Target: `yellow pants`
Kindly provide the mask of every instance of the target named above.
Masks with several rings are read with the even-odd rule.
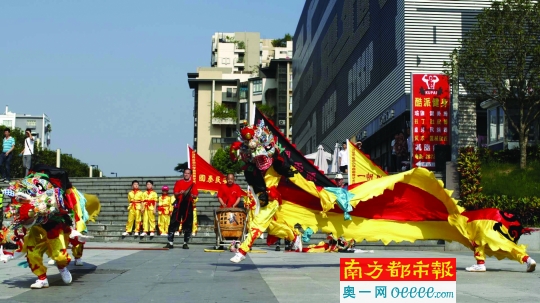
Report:
[[[126,232],[130,233],[133,229],[133,225],[135,222],[135,229],[134,231],[138,233],[140,231],[141,219],[141,203],[133,203],[129,206],[128,211],[128,220],[126,226]]]
[[[248,236],[242,243],[239,249],[241,253],[245,254],[250,250],[255,240],[269,227],[273,220],[274,215],[277,211],[279,207],[278,201],[274,200],[270,201],[266,207],[261,207],[258,214],[251,218],[251,222],[249,225],[249,232]]]
[[[284,222],[277,221],[275,220],[271,220],[267,230],[268,234],[271,235],[275,236],[278,238],[293,241],[298,233],[300,232],[295,232],[291,227]]]
[[[500,255],[504,255],[507,258],[511,260],[517,261],[522,264],[524,263],[524,257],[529,256],[525,253],[516,249],[517,250],[513,250],[510,252],[503,251],[501,250],[496,252]],[[482,264],[485,262],[486,256],[485,246],[475,246],[474,249],[474,256],[477,261],[477,263]]]
[[[76,259],[80,259],[82,256],[84,248],[84,244],[81,243],[74,246],[72,246],[72,253],[74,258]]]
[[[155,217],[154,206],[150,205],[152,206],[145,207],[143,217],[143,231],[146,232],[154,232],[155,230],[156,222]]]
[[[27,258],[30,268],[35,275],[39,277],[46,276],[47,268],[43,263],[43,255],[47,252],[49,253],[51,258],[55,261],[58,268],[63,268],[67,266],[71,260],[67,251],[69,240],[69,233],[65,233],[64,230],[60,229],[57,237],[51,239],[47,237],[47,232],[40,226],[32,226],[25,237],[25,244],[27,252]]]
[[[168,232],[168,228],[170,224],[170,214],[168,214],[160,213],[158,219],[158,225],[160,234],[167,234]]]

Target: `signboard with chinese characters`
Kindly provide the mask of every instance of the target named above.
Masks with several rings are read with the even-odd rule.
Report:
[[[451,123],[450,118],[450,98],[449,77],[443,74],[411,74],[411,130],[412,148],[411,153],[412,167],[423,167],[432,170],[435,166],[435,145],[446,145],[450,144]]]
[[[340,302],[440,302],[457,303],[456,282],[456,258],[340,258]]]

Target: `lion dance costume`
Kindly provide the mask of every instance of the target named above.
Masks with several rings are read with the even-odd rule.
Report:
[[[306,252],[325,251],[348,251],[356,243],[364,241],[372,242],[381,241],[386,245],[393,241],[441,240],[459,242],[473,251],[478,263],[466,269],[470,271],[485,271],[485,256],[493,256],[499,259],[507,258],[527,265],[527,272],[535,271],[536,262],[528,256],[525,245],[517,244],[521,235],[531,233],[531,229],[523,227],[516,216],[497,209],[485,209],[465,211],[452,196],[452,192],[444,188],[442,182],[436,179],[433,173],[423,168],[415,168],[404,172],[350,185],[346,188],[325,185],[317,181],[326,177],[313,168],[316,173],[307,172],[304,167],[290,157],[291,153],[300,153],[284,139],[278,144],[279,131],[272,125],[265,126],[264,116],[254,125],[245,124],[240,131],[238,141],[231,146],[231,159],[241,160],[247,164],[243,167],[246,180],[255,192],[253,199],[260,207],[259,213],[254,213],[249,228],[249,235],[231,261],[237,263],[243,260],[258,236],[267,229],[268,236],[293,240],[293,250]],[[346,244],[344,247],[328,245],[314,245],[302,250],[302,241],[309,242],[311,235],[319,231],[330,235]],[[307,175],[319,173],[321,178],[311,175],[308,181]],[[298,224],[301,228],[295,229]]]
[[[82,194],[70,183],[66,172],[58,168],[39,165],[32,169],[33,173],[18,181],[11,183],[8,189],[3,190],[4,197],[10,197],[12,201],[9,212],[13,219],[9,230],[5,229],[0,240],[2,244],[9,242],[15,244],[19,247],[13,252],[7,252],[0,248],[1,260],[6,262],[26,255],[26,261],[19,264],[24,267],[28,266],[39,279],[30,287],[35,289],[48,288],[47,269],[43,262],[43,256],[45,252],[54,261],[61,275],[63,281],[67,284],[71,283],[71,275],[66,267],[71,260],[67,250],[68,244],[72,244],[72,252],[76,259],[81,259],[86,236],[82,234],[86,229],[86,222],[95,218],[100,210],[99,200],[95,196]]]

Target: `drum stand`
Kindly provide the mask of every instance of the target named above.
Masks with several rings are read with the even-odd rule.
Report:
[[[239,241],[242,242],[246,239],[247,235],[246,236],[247,226],[247,222],[249,219],[249,215],[248,217],[246,213],[246,220],[244,220],[242,235],[240,239],[230,240],[223,239],[220,225],[216,210],[214,210],[214,218],[215,222],[218,222],[214,225],[216,225],[217,231],[215,231],[216,235],[216,244],[215,249],[218,250],[224,246],[222,245],[229,245],[233,243],[234,242],[236,242],[237,249],[240,245]]]

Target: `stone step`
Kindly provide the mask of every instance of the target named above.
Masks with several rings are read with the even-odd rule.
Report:
[[[128,207],[129,203],[126,201],[107,201],[101,200],[100,203],[102,212],[108,209],[111,210],[109,211],[126,209]],[[198,206],[196,207],[205,207],[203,206],[216,208],[219,206],[217,200],[214,200],[210,201],[198,201],[196,205]]]
[[[95,193],[95,195],[99,197],[101,202],[101,200],[121,201],[125,201],[127,204],[128,194],[126,193],[118,193],[114,194],[108,193]],[[215,200],[217,199],[217,195],[212,195],[204,193],[200,193],[199,198],[198,196],[198,201],[205,200]],[[169,197],[173,198],[173,196],[169,194]]]
[[[445,251],[445,245],[435,243],[438,241],[416,241],[418,242],[405,244],[401,243],[392,243],[385,245],[381,242],[374,242],[370,243],[364,242],[357,243],[355,247],[360,249],[371,250],[392,250],[437,251]],[[88,240],[88,242],[124,242],[156,244],[160,243],[164,245],[167,243],[167,237],[157,235],[153,237],[128,236],[124,237],[120,235],[116,236],[100,235]],[[199,233],[190,239],[190,244],[205,244],[213,247],[216,243],[215,235],[202,235]],[[255,240],[253,247],[268,247],[266,240],[266,235],[264,235],[264,239],[259,238]],[[175,236],[174,243],[175,246],[180,246],[183,242],[183,234],[179,236]],[[303,243],[303,247],[313,244],[318,244],[318,242],[315,243],[311,242],[309,243]],[[284,247],[285,243],[282,239],[280,242],[280,246]],[[275,247],[275,244],[269,247]],[[228,244],[224,244],[225,248]],[[420,243],[422,242],[429,242],[427,243]]]

